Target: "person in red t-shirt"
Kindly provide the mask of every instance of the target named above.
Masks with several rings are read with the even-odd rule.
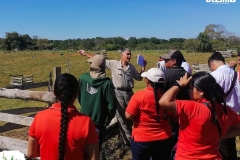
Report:
[[[78,89],[79,84],[77,79],[73,75],[65,73],[57,77],[54,87],[54,93],[56,97],[57,102],[53,104],[50,108],[40,112],[35,116],[34,120],[31,125],[29,130],[28,145],[28,157],[32,158],[40,156],[41,160],[66,160],[83,159],[86,157],[91,160],[99,160],[98,138],[96,129],[93,123],[89,117],[78,112],[76,108],[73,104],[77,97]]]
[[[175,160],[203,159],[208,160],[221,160],[222,158],[218,148],[220,139],[224,136],[230,127],[236,127],[240,129],[240,120],[237,114],[233,110],[226,106],[225,98],[225,94],[222,88],[215,80],[211,74],[204,72],[198,72],[191,77],[187,78],[187,74],[177,81],[174,86],[167,91],[161,98],[159,101],[160,106],[167,110],[176,111],[179,116],[179,125],[180,123],[179,137],[176,154]],[[190,88],[189,92],[191,100],[176,100],[176,95],[181,87],[189,85],[189,83]]]
[[[125,115],[127,119],[132,120],[134,124],[133,128],[131,141],[130,146],[132,152],[132,156],[133,160],[144,160],[152,158],[152,160],[169,160],[171,155],[171,143],[170,138],[172,134],[170,126],[168,122],[168,117],[169,117],[168,113],[159,107],[158,101],[162,94],[161,93],[163,86],[165,77],[163,71],[158,68],[152,68],[147,71],[141,74],[142,77],[146,77],[145,82],[147,87],[143,90],[136,92],[132,97],[126,109]]]

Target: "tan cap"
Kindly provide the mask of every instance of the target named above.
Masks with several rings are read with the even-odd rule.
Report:
[[[106,68],[105,67],[106,61],[104,56],[100,54],[98,54],[93,57],[87,60],[87,62],[90,62],[91,64],[91,68],[98,69]]]

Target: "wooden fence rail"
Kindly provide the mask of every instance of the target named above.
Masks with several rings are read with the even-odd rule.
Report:
[[[192,65],[192,67],[193,73],[198,73],[196,72],[204,71],[210,73],[211,72],[209,68],[208,64],[196,64]]]
[[[0,97],[4,98],[15,99],[31,100],[44,102],[48,103],[52,103],[55,102],[55,97],[53,93],[52,92],[42,91],[33,91],[27,90],[11,89],[1,88],[0,91]]]
[[[49,103],[54,103],[55,101],[55,97],[53,93],[51,92],[35,91],[25,90],[13,89],[9,89],[1,88],[0,91],[0,97],[5,98],[15,99],[32,100],[44,102]],[[4,137],[5,136],[0,136],[0,148],[6,149],[9,150],[18,150],[25,154],[27,154],[27,141],[14,138]],[[10,123],[18,124],[26,126],[30,126],[33,120],[33,118],[24,116],[11,114],[5,113],[0,112],[0,121],[2,121]]]
[[[0,97],[3,98],[16,99],[31,100],[44,102],[49,103],[53,103],[57,100],[56,99],[55,95],[51,92],[39,91],[21,90],[17,89],[12,89],[0,88]],[[0,147],[1,149],[14,150],[18,150],[26,155],[27,153],[27,141],[14,138],[4,137],[5,136],[0,136]],[[6,111],[0,111],[0,121],[27,126],[30,126],[34,118],[6,113]],[[58,67],[54,69],[54,78],[53,82],[60,73],[61,75],[61,69],[62,68]],[[111,127],[117,124],[117,122],[116,118],[113,118],[111,122],[107,128],[107,130],[111,129]]]
[[[220,52],[224,58],[231,58],[233,55],[232,51],[218,51],[216,52]]]
[[[50,104],[55,103],[56,99],[53,93],[51,92],[52,88],[52,82],[56,79],[52,80],[52,79],[52,75],[50,71],[49,76],[49,81],[37,83],[36,84],[32,83],[33,81],[33,77],[31,76],[26,76],[24,77],[23,75],[17,76],[12,76],[11,79],[11,84],[17,86],[21,86],[20,89],[26,88],[46,86],[48,86],[48,91],[50,92],[45,91],[34,91],[26,90],[12,89],[0,88],[0,97],[3,98],[16,99],[31,100],[45,102]],[[1,149],[14,150],[18,150],[26,155],[27,153],[27,141],[14,138],[4,137],[5,136],[0,136],[0,147]],[[34,118],[25,116],[11,114],[7,113],[2,113],[7,111],[7,110],[0,112],[0,121],[27,126],[30,126]],[[55,78],[59,75],[61,74],[61,68],[59,67],[54,67],[52,72],[56,75],[53,76]]]

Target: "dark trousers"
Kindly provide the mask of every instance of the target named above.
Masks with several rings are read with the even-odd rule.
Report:
[[[222,160],[237,160],[237,154],[236,145],[236,141],[235,143],[236,138],[235,137],[233,138],[225,139],[221,140],[220,144],[220,148],[219,149],[222,156]]]
[[[171,139],[161,140],[157,141],[145,142],[135,142],[134,139],[131,139],[130,147],[131,149],[132,155],[132,159],[135,160],[150,160],[150,156],[151,158],[151,160],[169,160],[171,155],[171,147],[170,142],[171,144]]]
[[[177,123],[172,123],[171,126],[172,130],[171,145],[172,153],[171,151],[171,156],[170,160],[174,160],[175,159],[175,155],[177,147],[178,138],[179,134],[179,124]]]
[[[98,135],[99,148],[99,152],[102,148],[102,145],[106,131],[106,127],[104,126],[95,125]]]

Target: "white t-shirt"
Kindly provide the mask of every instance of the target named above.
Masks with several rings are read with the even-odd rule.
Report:
[[[231,85],[234,77],[234,70],[233,70],[227,65],[223,65],[219,67],[214,71],[210,73],[215,79],[218,84],[223,88],[225,93],[227,93],[230,88]],[[228,96],[227,95],[226,102],[227,106],[231,107],[235,112],[239,114],[240,112],[240,85],[237,79],[236,82],[232,90]]]

